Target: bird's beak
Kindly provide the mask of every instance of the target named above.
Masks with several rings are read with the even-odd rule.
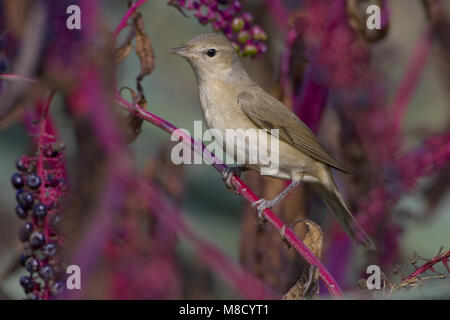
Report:
[[[177,47],[169,49],[169,51],[170,53],[185,57],[187,57],[191,54],[186,46],[179,46],[181,47]]]

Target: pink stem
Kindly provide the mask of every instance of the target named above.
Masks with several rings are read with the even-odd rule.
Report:
[[[39,198],[42,203],[45,203],[44,198],[45,200],[46,194],[45,185],[44,180],[46,175],[44,168],[44,161],[43,146],[45,142],[45,135],[47,127],[47,119],[49,108],[55,94],[55,91],[52,91],[42,109],[40,122],[39,129],[39,135],[37,147],[37,153],[38,157],[37,166],[37,175],[41,178],[42,182],[39,188]],[[49,217],[45,216],[44,221],[44,232],[45,238],[48,243],[50,235],[48,218]],[[48,282],[46,279],[45,284],[43,300],[48,300],[50,295]]]
[[[116,28],[114,34],[114,35],[116,38],[121,31],[123,29],[127,26],[127,22],[131,15],[143,4],[148,0],[139,0],[138,2],[133,4],[126,13],[124,17],[122,19],[119,24]]]
[[[433,259],[417,269],[407,277],[403,280],[410,280],[416,278],[421,274],[427,271],[432,269],[434,265],[440,262],[442,262],[447,269],[448,270],[449,270],[447,261],[450,259],[450,250],[447,250],[446,252],[440,255],[439,255]]]
[[[333,296],[338,297],[343,295],[342,291],[333,277],[327,269],[315,255],[310,251],[308,247],[303,244],[289,227],[278,218],[275,213],[266,208],[263,213],[264,218],[277,230],[280,232],[284,229],[284,236],[287,242],[312,266],[317,266],[321,277],[330,292]],[[117,95],[116,98],[121,104],[126,106],[129,112],[157,126],[167,132],[171,134],[178,128],[167,121],[141,108],[139,105],[130,103],[121,97]],[[251,189],[240,179],[233,175],[231,182],[235,187],[237,192],[243,197],[251,203],[258,201],[259,199]],[[191,146],[195,152],[201,154],[207,148],[200,142],[196,141],[183,131],[177,131],[183,142]],[[206,153],[207,160],[219,173],[223,173],[228,167],[212,154]]]
[[[285,224],[269,209],[265,209],[263,215],[268,222],[279,232],[284,228],[284,236],[287,242],[312,266],[317,266],[321,277],[331,295],[339,298],[343,293],[338,284],[331,274],[316,256],[301,242],[290,228]],[[146,111],[136,104],[134,105],[124,99],[120,95],[116,95],[116,100],[121,104],[125,106],[129,112],[157,126],[167,132],[171,134],[178,128],[167,121],[151,113]],[[235,176],[231,178],[232,184],[236,187],[236,191],[243,197],[251,203],[258,201],[259,199],[254,193],[242,180]],[[183,138],[183,142],[191,145],[197,153],[202,154],[206,147],[201,143],[196,141],[187,134],[179,130],[178,134]],[[218,172],[222,173],[227,169],[226,165],[222,163],[220,159],[216,158],[212,153],[206,152],[204,155],[206,159]]]

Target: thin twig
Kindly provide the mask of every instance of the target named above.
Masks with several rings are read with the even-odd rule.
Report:
[[[434,258],[415,270],[415,271],[405,278],[404,281],[409,281],[416,278],[428,270],[433,270],[433,266],[441,261],[450,273],[450,271],[448,267],[448,261],[450,258],[450,250],[447,250],[445,253],[438,255]]]

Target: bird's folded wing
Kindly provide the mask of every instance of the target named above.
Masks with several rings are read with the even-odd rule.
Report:
[[[244,112],[255,124],[264,129],[279,129],[279,138],[283,141],[295,147],[300,151],[314,159],[346,173],[348,173],[320,143],[314,133],[290,110],[279,101],[256,86],[257,90],[251,90],[254,92],[243,91],[238,94],[238,103]]]

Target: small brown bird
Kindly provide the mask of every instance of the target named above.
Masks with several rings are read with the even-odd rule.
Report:
[[[243,67],[235,49],[227,39],[219,34],[209,33],[197,36],[181,46],[170,50],[170,52],[184,57],[191,65],[198,81],[201,105],[207,126],[219,130],[225,136],[226,129],[279,129],[279,149],[278,170],[269,176],[292,181],[274,200],[261,199],[253,205],[257,207],[260,217],[264,208],[272,208],[302,181],[311,184],[335,216],[348,235],[369,249],[376,248],[373,243],[351,214],[338,190],[331,173],[330,167],[347,172],[320,143],[312,131],[292,112],[279,101],[261,88],[252,81]],[[247,161],[244,165],[245,168],[261,172],[263,163],[251,163]],[[250,155],[258,152],[258,145],[252,145],[246,144],[246,152]],[[227,142],[220,142],[225,150]]]

